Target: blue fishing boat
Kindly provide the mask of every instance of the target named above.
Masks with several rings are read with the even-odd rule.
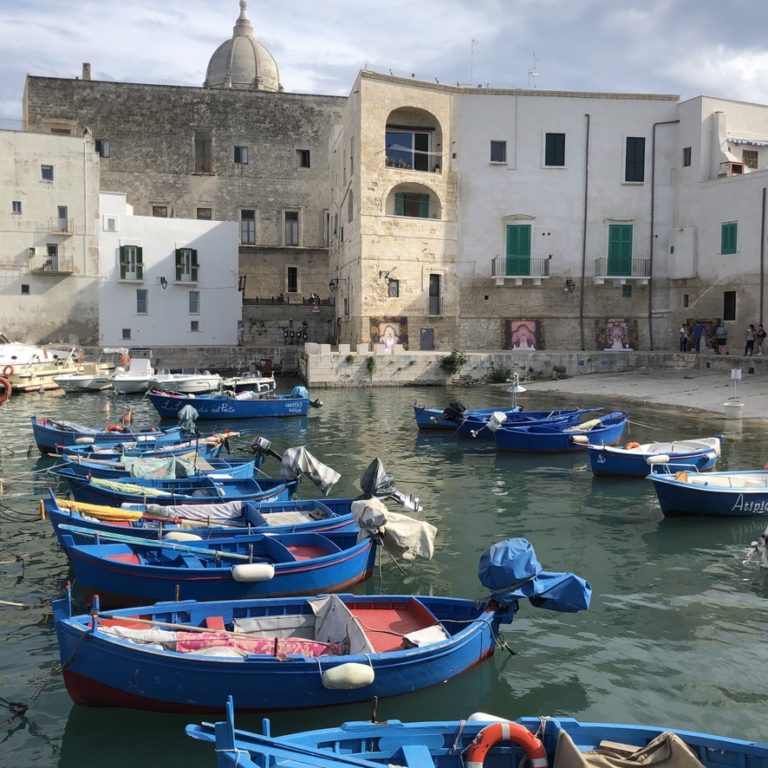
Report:
[[[587,413],[597,413],[603,410],[602,408],[579,409],[581,408],[547,411],[515,411],[511,413],[495,411],[489,416],[470,413],[456,429],[456,434],[462,437],[493,439],[495,430],[505,425],[513,427],[523,426],[544,425],[570,426],[579,422]]]
[[[165,441],[160,445],[147,442],[96,443],[66,446],[57,446],[49,455],[62,458],[70,456],[76,459],[118,461],[124,456],[151,458],[166,458],[174,456],[197,456],[207,458],[217,458],[223,449],[228,449],[230,438],[238,436],[239,432],[228,431],[207,436],[173,442]]]
[[[118,424],[109,425],[106,429],[93,428],[64,421],[31,416],[31,423],[35,441],[41,453],[54,452],[58,446],[84,445],[93,443],[114,444],[130,441],[139,442],[150,445],[159,445],[177,443],[182,439],[180,427],[171,427],[167,429],[160,429],[156,427],[144,428],[135,428]]]
[[[768,470],[728,471],[701,473],[683,470],[672,473],[661,468],[655,468],[648,478],[653,484],[662,511],[665,516],[742,517],[768,514]]]
[[[126,480],[113,480],[106,478],[84,477],[72,467],[62,467],[51,471],[67,482],[74,500],[117,507],[125,503],[144,503],[148,500],[160,505],[169,505],[187,503],[199,503],[205,500],[228,501],[276,501],[291,499],[298,485],[299,480],[285,480],[269,478],[249,479],[202,476],[169,479],[133,478]]]
[[[309,393],[305,387],[297,386],[288,394],[268,394],[250,399],[246,398],[247,392],[234,396],[212,395],[181,395],[172,393],[153,391],[148,392],[146,396],[163,419],[176,419],[180,410],[187,406],[194,407],[199,419],[238,419],[268,417],[306,416],[310,405]],[[311,403],[317,404],[318,400]]]
[[[278,710],[335,705],[407,693],[444,682],[492,655],[499,640],[499,625],[512,622],[521,599],[528,598],[533,606],[560,611],[579,611],[589,606],[589,586],[576,576],[541,572],[528,542],[519,539],[494,545],[481,559],[481,575],[490,559],[497,565],[501,556],[490,551],[516,552],[517,562],[507,561],[506,584],[528,573],[525,587],[493,593],[483,601],[449,597],[398,595],[371,596],[346,594],[281,599],[167,603],[102,613],[98,604],[86,615],[73,616],[70,596],[55,603],[54,613],[66,688],[76,703],[91,706],[127,706],[164,711],[221,711],[227,696],[234,693],[244,710]]]
[[[720,455],[721,440],[719,436],[705,438],[641,444],[632,441],[623,446],[594,445],[590,443],[582,446],[587,452],[593,474],[599,476],[645,477],[650,473],[652,464],[665,464],[673,471],[684,470],[707,471],[715,465]]]
[[[229,698],[225,722],[186,726],[187,735],[215,746],[215,758],[218,768],[294,768],[307,765],[315,768],[379,768],[396,765],[402,768],[506,768],[523,764],[536,768],[575,766],[582,768],[636,768],[639,764],[661,768],[716,768],[731,767],[768,768],[768,744],[667,727],[582,722],[566,717],[523,717],[511,722],[485,713],[475,713],[460,721],[402,722],[398,720],[351,722],[336,727],[272,736],[269,720],[263,721],[264,734],[235,730],[233,701]]]
[[[619,411],[610,413],[581,423],[569,425],[563,424],[536,424],[528,426],[501,426],[494,434],[497,451],[510,451],[532,453],[557,453],[579,451],[584,443],[602,444],[608,445],[619,441],[626,427],[628,420],[628,415]]]
[[[435,408],[429,408],[416,404],[412,405],[417,426],[421,430],[432,430],[455,431],[468,415],[472,415],[482,419],[487,419],[495,412],[502,412],[508,416],[521,411],[519,406],[507,409],[502,407],[478,408],[467,409],[461,402],[451,402],[445,409]]]

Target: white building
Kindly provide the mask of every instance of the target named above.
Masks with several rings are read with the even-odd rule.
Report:
[[[0,332],[13,339],[32,343],[57,341],[86,344],[95,343],[98,307],[98,258],[96,228],[98,212],[99,158],[88,135],[80,138],[26,132],[0,131],[0,184],[4,198],[0,207]]]
[[[100,198],[99,256],[101,281],[99,297],[99,336],[101,345],[152,348],[174,346],[219,346],[236,344],[242,305],[238,284],[238,225],[233,222],[135,216],[123,193],[101,193]]]

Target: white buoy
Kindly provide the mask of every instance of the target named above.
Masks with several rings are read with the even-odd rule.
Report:
[[[274,576],[275,571],[274,566],[270,563],[250,563],[234,565],[231,569],[232,578],[238,582],[259,582],[271,580]]]
[[[163,536],[164,540],[176,541],[195,541],[202,540],[201,536],[195,534],[179,531],[170,531]]]
[[[348,690],[365,687],[370,685],[374,682],[375,676],[373,668],[369,665],[354,662],[350,662],[325,670],[322,674],[322,684],[326,689],[335,690]]]
[[[575,435],[570,439],[573,443],[585,445],[589,443],[588,437],[584,435]]]
[[[651,456],[646,458],[646,463],[651,466],[663,464],[668,464],[670,461],[670,456],[662,454],[660,455]]]

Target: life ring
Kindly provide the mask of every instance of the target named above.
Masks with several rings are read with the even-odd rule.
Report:
[[[14,375],[14,368],[12,365],[8,364],[3,368],[2,373],[3,377],[6,378]]]
[[[629,442],[625,444],[624,448],[628,450],[629,450],[640,447],[640,444],[637,442]]]
[[[106,432],[113,432],[122,433],[126,431],[125,427],[122,425],[113,423],[108,425],[105,429]]]
[[[522,747],[530,761],[530,768],[547,768],[548,764],[546,752],[541,741],[525,727],[517,723],[500,721],[492,723],[481,730],[467,750],[465,761],[465,768],[482,768],[486,754],[496,744],[503,741],[510,741]]]
[[[12,393],[12,385],[10,381],[3,377],[0,380],[0,385],[2,385],[4,391],[0,395],[0,405],[6,402],[10,397]]]

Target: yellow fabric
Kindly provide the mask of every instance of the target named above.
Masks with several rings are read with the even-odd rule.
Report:
[[[60,508],[69,509],[74,509],[83,514],[105,520],[126,521],[133,521],[141,519],[143,512],[135,510],[127,510],[106,506],[93,504],[71,500],[56,499],[56,503]]]
[[[563,432],[567,432],[588,431],[600,424],[601,420],[597,418],[566,428]]]
[[[91,483],[95,486],[115,491],[121,493],[145,496],[172,496],[173,494],[167,491],[157,488],[122,482],[114,481],[103,478],[92,478]]]

